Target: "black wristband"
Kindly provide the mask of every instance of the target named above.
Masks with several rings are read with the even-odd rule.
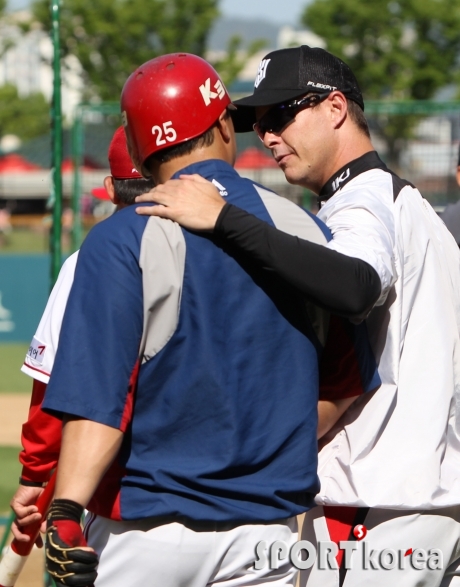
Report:
[[[66,499],[55,499],[52,503],[49,511],[47,517],[48,522],[52,522],[58,520],[72,520],[78,523],[80,523],[84,508],[76,502]]]
[[[30,487],[44,487],[46,486],[46,482],[38,482],[26,480],[21,477],[19,479],[19,484],[23,486]]]

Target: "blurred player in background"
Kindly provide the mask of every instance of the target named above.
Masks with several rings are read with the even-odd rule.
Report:
[[[338,569],[320,570],[314,565],[302,579],[309,587],[416,586],[459,585],[460,578],[454,575],[460,554],[460,259],[458,247],[434,211],[413,185],[390,172],[374,151],[363,112],[364,103],[356,78],[345,63],[324,50],[305,46],[275,51],[267,55],[260,64],[253,95],[236,101],[237,109],[232,115],[237,132],[255,130],[291,183],[305,186],[320,196],[321,208],[318,215],[334,233],[326,248],[287,235],[222,198],[212,185],[201,178],[190,178],[161,185],[140,200],[153,200],[161,205],[140,212],[163,216],[196,230],[214,230],[214,236],[245,259],[279,275],[313,302],[358,320],[366,319],[383,384],[377,392],[355,402],[339,428],[335,429],[319,455],[320,492],[316,500],[321,506],[307,513],[303,536],[312,542],[354,540],[353,527],[364,524],[368,532],[352,559],[352,568],[347,571],[342,550],[337,554]],[[364,547],[378,557],[386,548],[401,554],[402,562],[378,563],[363,563]],[[411,553],[420,547],[426,553],[423,565],[416,562]],[[439,549],[442,559],[426,561],[431,549]]]
[[[67,259],[61,270],[25,359],[22,371],[34,379],[33,388],[28,421],[23,425],[22,434],[23,450],[20,455],[20,460],[23,466],[18,490],[12,500],[11,505],[18,519],[13,526],[13,535],[20,540],[28,540],[17,525],[26,525],[40,517],[34,504],[56,465],[60,448],[62,424],[60,420],[42,411],[41,406],[56,354],[63,317],[68,297],[73,281],[78,255],[78,251]],[[145,180],[135,169],[128,154],[123,127],[119,127],[115,132],[109,147],[108,156],[111,175],[104,178],[104,187],[93,189],[93,195],[102,200],[110,200],[120,209],[133,203],[136,196],[152,188],[154,184],[151,179]]]
[[[291,547],[297,538],[296,515],[310,508],[317,490],[318,358],[321,353],[326,364],[326,400],[350,403],[357,396],[378,386],[373,358],[355,336],[355,329],[304,302],[294,291],[289,296],[277,277],[267,275],[238,257],[229,256],[221,243],[191,233],[168,221],[141,217],[129,206],[93,228],[82,246],[60,336],[59,347],[43,406],[65,420],[55,499],[48,514],[47,567],[57,584],[92,585],[98,557],[87,545],[78,522],[85,506],[92,512],[85,529],[87,541],[100,557],[96,586],[200,586],[293,585],[296,571],[287,559],[278,568],[254,567],[256,544],[281,540]],[[201,173],[216,185],[222,195],[270,223],[322,245],[330,236],[322,223],[290,202],[241,177],[233,169],[236,152],[230,99],[220,78],[208,63],[194,55],[172,54],[145,63],[127,80],[122,95],[122,112],[130,153],[138,169],[158,183],[182,173]],[[334,325],[336,336],[327,342]]]

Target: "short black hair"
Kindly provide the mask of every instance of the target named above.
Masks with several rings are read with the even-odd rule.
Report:
[[[123,203],[127,205],[132,205],[134,202],[136,197],[145,193],[156,186],[152,178],[147,179],[141,178],[118,179],[114,178],[114,188],[116,197]]]
[[[153,154],[146,160],[144,164],[147,169],[149,169],[153,159],[154,160],[160,163],[166,163],[178,157],[190,154],[196,149],[202,147],[208,147],[212,145],[214,141],[214,134],[213,130],[215,125],[214,125],[199,136],[182,143],[163,149]]]

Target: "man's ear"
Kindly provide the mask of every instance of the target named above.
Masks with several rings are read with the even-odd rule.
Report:
[[[460,188],[460,164],[457,168],[456,177],[457,183],[459,186]]]
[[[121,202],[120,201],[116,195],[115,192],[114,184],[114,180],[112,176],[108,176],[104,178],[104,182],[103,183],[106,190],[113,204],[117,205]]]
[[[347,99],[341,92],[335,91],[330,94],[330,95],[326,101],[329,105],[333,123],[335,128],[339,128],[343,124],[346,119],[348,108]]]
[[[216,125],[218,130],[220,133],[225,143],[229,143],[234,133],[233,122],[226,108],[220,115]]]

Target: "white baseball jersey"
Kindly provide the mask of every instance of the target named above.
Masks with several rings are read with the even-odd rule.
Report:
[[[73,282],[75,269],[78,257],[78,250],[68,258],[63,265],[49,298],[44,312],[29,348],[21,370],[32,378],[47,384],[50,376],[56,354],[63,317],[71,287]]]
[[[332,231],[333,239],[327,246],[350,256],[359,257],[372,265],[378,273],[383,285],[379,306],[373,309],[367,321],[370,338],[378,362],[382,386],[378,391],[357,400],[347,414],[345,424],[319,454],[319,470],[321,489],[316,502],[326,505],[349,505],[399,509],[409,508],[426,509],[443,507],[460,503],[460,256],[457,244],[440,219],[416,189],[387,170],[375,153],[369,153],[338,172],[326,185],[321,195],[330,196],[318,215]],[[341,176],[347,179],[338,190],[333,190],[334,179]]]

